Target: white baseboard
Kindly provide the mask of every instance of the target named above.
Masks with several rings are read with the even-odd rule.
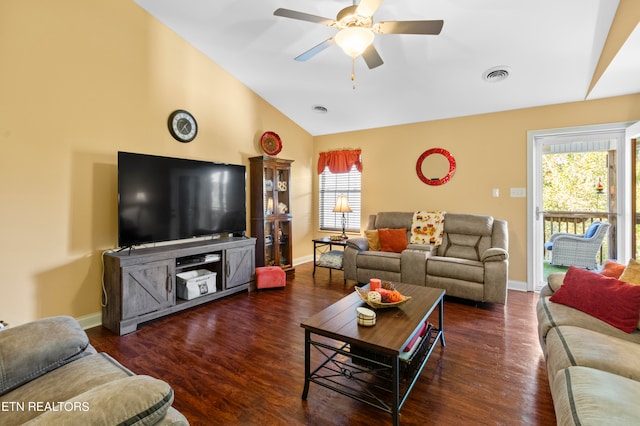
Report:
[[[525,282],[515,281],[509,280],[508,283],[508,288],[509,290],[513,290],[527,292],[527,283]]]
[[[91,314],[76,318],[76,319],[84,330],[91,328],[102,325],[102,312],[97,312],[92,314]]]
[[[306,256],[294,259],[293,264],[295,266],[305,263],[309,262],[313,262],[313,255],[309,255],[307,256]]]

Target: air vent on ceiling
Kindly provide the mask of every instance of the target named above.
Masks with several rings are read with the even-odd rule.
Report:
[[[510,73],[510,68],[503,66],[497,66],[499,67],[494,67],[486,71],[483,75],[483,79],[488,82],[497,82],[502,81],[508,78]]]
[[[313,111],[319,113],[327,113],[328,111],[329,110],[325,107],[321,105],[316,105],[312,107]]]

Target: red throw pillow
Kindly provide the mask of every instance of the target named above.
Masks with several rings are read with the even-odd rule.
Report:
[[[630,333],[636,329],[640,315],[640,286],[631,285],[610,277],[571,266],[568,270],[561,287],[551,296],[550,301],[566,305],[575,308],[601,320],[628,333]]]
[[[604,265],[603,269],[600,273],[605,276],[614,278],[619,279],[626,267],[626,265],[622,264],[609,260],[607,260]]]
[[[390,252],[400,253],[408,246],[407,239],[407,232],[406,228],[394,229],[386,228],[382,228],[378,230],[379,239],[380,241],[381,251]]]

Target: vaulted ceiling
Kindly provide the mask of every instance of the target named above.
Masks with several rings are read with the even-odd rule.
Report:
[[[440,35],[411,35],[377,34],[373,43],[385,63],[370,70],[361,56],[354,60],[355,79],[352,83],[352,60],[335,44],[304,62],[294,61],[295,57],[336,34],[337,30],[324,25],[274,16],[275,9],[285,8],[333,19],[341,9],[353,3],[345,0],[134,0],[142,7],[311,134],[320,135],[387,126],[629,94],[640,92],[640,29],[637,16],[629,21],[616,16],[617,8],[632,0],[385,0],[374,14],[374,21],[445,20]],[[509,76],[501,81],[487,81],[483,76],[492,69],[506,70]]]

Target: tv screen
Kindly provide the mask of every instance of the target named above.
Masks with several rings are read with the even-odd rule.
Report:
[[[120,247],[125,247],[142,244],[230,233],[243,235],[246,230],[246,166],[236,165],[123,152],[118,152],[118,243]]]

